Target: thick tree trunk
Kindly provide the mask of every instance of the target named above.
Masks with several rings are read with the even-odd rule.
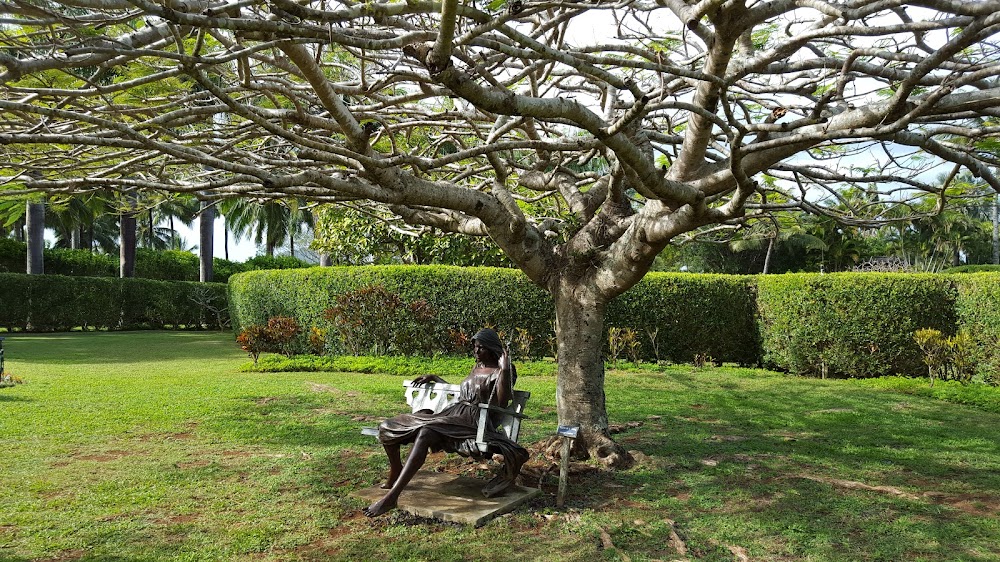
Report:
[[[560,425],[580,425],[580,436],[574,444],[574,454],[600,460],[609,467],[623,467],[628,465],[630,458],[627,452],[610,438],[604,389],[605,375],[603,357],[605,303],[585,288],[565,286],[555,297],[556,331],[558,354],[557,410]]]
[[[89,252],[93,253],[94,245],[94,227],[92,221],[85,229],[81,226],[81,232],[86,234],[81,236],[83,243],[83,247],[87,249]]]
[[[319,265],[322,267],[328,267],[332,266],[332,258],[330,254],[326,253],[321,253],[319,257]]]
[[[992,240],[993,252],[992,259],[993,264],[1000,264],[1000,192],[994,196],[994,201],[992,219],[993,226],[992,233]]]
[[[200,236],[199,247],[199,280],[202,282],[210,282],[213,278],[214,236],[215,206],[209,202],[202,202],[202,208],[199,217],[199,232]]]
[[[151,207],[147,213],[148,228],[147,235],[147,248],[152,249],[154,248],[154,227],[155,229],[153,211]]]
[[[137,223],[134,212],[120,214],[120,238],[119,242],[120,274],[120,278],[132,278],[135,274],[135,262],[137,238]]]
[[[26,215],[27,245],[26,274],[44,274],[44,259],[43,255],[44,241],[45,203],[28,201],[26,205]]]

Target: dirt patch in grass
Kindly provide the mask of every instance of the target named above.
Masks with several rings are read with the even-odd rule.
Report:
[[[85,550],[78,549],[62,551],[61,553],[54,557],[42,559],[38,559],[38,562],[63,562],[82,559],[87,554]]]
[[[167,433],[147,433],[140,435],[136,438],[140,443],[155,442],[159,442],[165,440],[188,440],[194,438],[194,430],[198,427],[198,422],[189,422],[182,425],[187,429],[182,431]]]
[[[80,461],[85,461],[108,462],[120,459],[131,454],[130,452],[122,450],[110,450],[99,453],[90,453],[86,454],[76,453],[72,455],[72,459]]]
[[[943,505],[969,514],[981,516],[991,516],[1000,514],[1000,498],[978,494],[952,494],[930,490],[917,493],[908,492],[893,486],[871,485],[860,482],[810,475],[799,475],[798,477],[818,482],[825,483],[838,488],[877,492],[900,497],[914,501],[923,501],[928,500],[939,505]]]
[[[704,439],[705,441],[718,442],[739,442],[748,440],[749,438],[745,436],[733,435],[713,435]]]
[[[174,515],[166,517],[160,520],[159,523],[171,525],[187,524],[196,521],[200,516],[193,514],[187,514],[185,515]]]
[[[316,392],[320,392],[331,393],[348,397],[354,397],[358,396],[358,393],[354,391],[348,391],[346,392],[338,388],[331,385],[309,381],[306,381],[306,384],[311,391]]]
[[[222,458],[245,458],[253,456],[255,454],[247,451],[237,450],[229,450],[221,452]]]
[[[982,516],[995,516],[1000,515],[1000,499],[981,495],[968,494],[952,495],[935,492],[925,492],[923,495],[936,503],[973,515]]]

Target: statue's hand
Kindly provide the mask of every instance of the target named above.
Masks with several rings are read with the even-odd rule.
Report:
[[[415,378],[410,384],[416,386],[421,386],[427,384],[431,384],[437,382],[441,380],[440,378],[434,375],[426,375]]]
[[[498,359],[498,364],[501,371],[506,371],[509,369],[510,361],[508,349],[504,349],[502,356]]]

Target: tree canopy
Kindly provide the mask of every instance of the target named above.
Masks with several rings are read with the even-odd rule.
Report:
[[[552,293],[557,307],[560,371],[559,418],[606,434],[601,357],[603,305],[638,281],[670,240],[683,233],[746,221],[746,215],[796,208],[827,213],[814,202],[844,183],[873,184],[895,202],[946,188],[923,178],[939,162],[965,170],[1000,192],[996,175],[1000,58],[994,36],[1000,29],[1000,1],[708,0],[535,1],[167,0],[26,0],[0,3],[0,144],[4,153],[0,171],[4,192],[79,193],[104,189],[158,189],[201,197],[294,198],[320,203],[376,204],[374,215],[396,217],[398,228],[487,236],[534,281]],[[842,213],[837,220],[864,225],[885,217]]]

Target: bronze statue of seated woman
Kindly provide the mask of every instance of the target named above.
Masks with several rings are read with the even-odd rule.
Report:
[[[477,362],[469,375],[462,381],[460,399],[437,414],[423,411],[395,416],[382,422],[379,427],[379,439],[385,450],[389,461],[389,475],[382,488],[389,490],[383,497],[363,510],[366,516],[374,517],[395,509],[400,494],[425,461],[428,452],[442,450],[473,458],[480,458],[484,455],[476,444],[480,402],[506,408],[510,402],[516,377],[516,370],[495,331],[487,328],[479,331],[473,338],[473,352]],[[486,498],[500,495],[513,486],[523,464],[529,457],[527,450],[490,425],[486,432],[487,455],[500,454],[504,459],[503,470],[482,489]],[[437,375],[420,376],[412,382],[416,385],[446,382]],[[404,464],[401,459],[400,447],[404,444],[413,444]]]

